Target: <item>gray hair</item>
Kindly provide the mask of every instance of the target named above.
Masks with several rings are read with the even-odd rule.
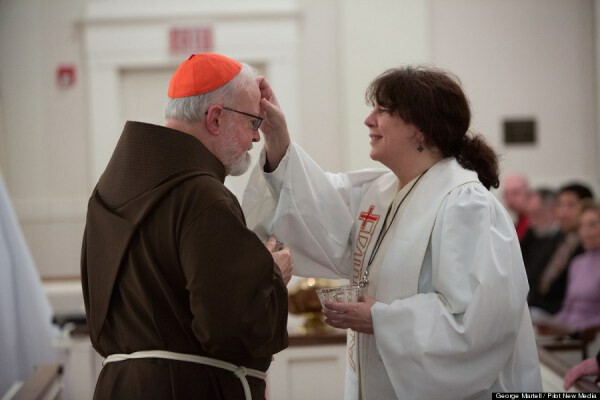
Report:
[[[242,63],[242,68],[238,74],[230,81],[222,86],[209,92],[194,96],[170,99],[165,108],[164,114],[166,119],[174,119],[188,123],[192,123],[200,121],[204,118],[206,112],[211,105],[216,104],[232,106],[231,101],[241,92],[250,86],[257,76],[257,71],[247,64]]]

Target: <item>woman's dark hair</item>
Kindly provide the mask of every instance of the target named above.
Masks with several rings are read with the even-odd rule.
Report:
[[[376,104],[399,116],[407,123],[414,125],[424,134],[426,144],[437,147],[444,157],[454,156],[463,167],[477,172],[479,179],[487,189],[499,187],[499,171],[497,155],[486,142],[482,135],[468,134],[471,117],[469,103],[461,88],[457,78],[445,71],[433,67],[419,66],[417,67],[404,67],[391,69],[378,76],[368,87],[366,93],[366,102],[372,105]]]
[[[600,214],[600,203],[596,202],[594,202],[592,198],[585,198],[582,202],[581,215],[584,212],[592,210],[599,214]]]

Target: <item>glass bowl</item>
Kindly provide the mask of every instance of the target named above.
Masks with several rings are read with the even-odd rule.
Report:
[[[364,288],[359,285],[345,285],[337,287],[321,288],[315,290],[317,294],[322,306],[325,307],[324,303],[327,301],[336,302],[348,303],[353,302],[357,302],[362,301],[364,294]]]

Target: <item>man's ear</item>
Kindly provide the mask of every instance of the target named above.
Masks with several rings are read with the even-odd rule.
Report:
[[[219,135],[221,132],[221,128],[223,123],[222,118],[223,110],[221,106],[215,104],[210,106],[206,114],[205,122],[207,131],[213,135]]]

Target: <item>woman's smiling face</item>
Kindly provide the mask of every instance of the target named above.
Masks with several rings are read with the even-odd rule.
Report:
[[[369,133],[371,149],[370,154],[371,159],[378,161],[389,167],[393,162],[393,160],[401,157],[405,157],[415,152],[418,145],[416,136],[418,131],[414,125],[406,123],[400,116],[392,114],[386,109],[376,104],[372,111],[363,122],[369,129]]]

